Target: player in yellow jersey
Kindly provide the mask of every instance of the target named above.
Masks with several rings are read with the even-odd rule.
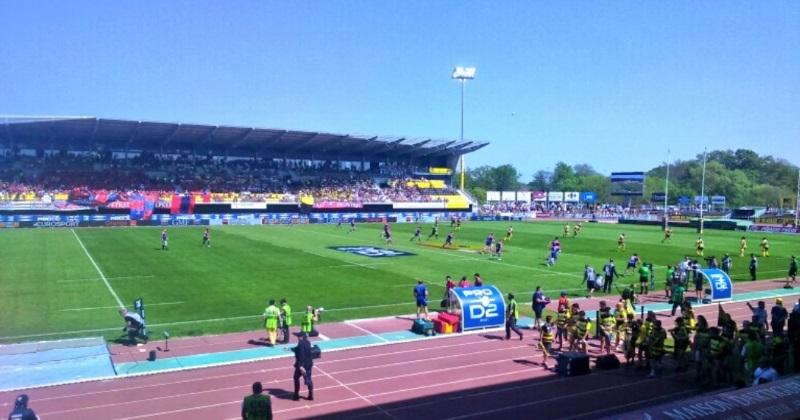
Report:
[[[766,237],[764,237],[761,242],[760,244],[762,255],[762,257],[769,257],[769,248],[770,246],[768,241]]]
[[[618,238],[618,250],[620,251],[624,251],[626,248],[626,242],[625,244],[626,237],[624,233],[621,233]]]
[[[564,227],[564,235],[562,235],[566,238],[568,237],[570,230],[570,226],[567,222]]]
[[[747,248],[747,242],[746,237],[742,236],[740,240],[740,251],[739,255],[740,257],[744,257],[745,252]]]
[[[699,256],[704,256],[704,241],[702,237],[699,237],[696,242],[696,255]]]
[[[664,229],[664,237],[661,242],[663,243],[666,242],[671,242],[672,233],[672,229],[668,227]]]

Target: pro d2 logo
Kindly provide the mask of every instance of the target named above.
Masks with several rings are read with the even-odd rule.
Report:
[[[415,255],[415,254],[407,252],[375,247],[365,246],[346,246],[342,247],[329,247],[332,249],[342,252],[350,253],[372,258],[394,257]]]

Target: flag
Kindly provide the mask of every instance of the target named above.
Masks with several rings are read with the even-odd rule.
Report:
[[[728,316],[728,315],[724,310],[721,304],[722,303],[718,303],[718,315],[717,326],[720,327],[724,327],[727,322]]]
[[[130,204],[130,220],[142,220],[145,216],[145,204],[144,197],[140,194],[136,193],[131,195],[129,200]]]
[[[182,214],[192,214],[194,209],[195,201],[195,197],[191,195],[184,196],[176,194],[172,196],[171,209],[171,215]]]

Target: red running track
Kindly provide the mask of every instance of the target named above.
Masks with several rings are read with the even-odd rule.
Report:
[[[661,379],[645,379],[645,373],[625,368],[612,371],[594,371],[591,375],[573,378],[560,377],[539,365],[541,358],[533,332],[527,331],[525,340],[499,341],[497,334],[470,335],[327,353],[315,366],[316,401],[291,401],[292,375],[291,359],[282,359],[229,366],[28,390],[32,406],[42,418],[51,419],[236,419],[239,415],[241,400],[254,381],[261,381],[272,397],[276,418],[396,418],[401,419],[495,417],[595,418],[686,397],[699,392],[688,375],[667,373]],[[725,310],[739,320],[748,319],[751,313],[744,303],[725,304]],[[3,409],[8,412],[16,393],[0,393]],[[716,306],[696,309],[714,323],[717,312]],[[788,305],[798,300],[796,295],[784,299]],[[671,318],[662,316],[668,328],[671,324]],[[598,352],[593,345],[589,352]]]

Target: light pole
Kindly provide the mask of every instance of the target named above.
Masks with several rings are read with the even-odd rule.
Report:
[[[704,223],[703,212],[704,214],[705,190],[705,177],[706,169],[707,153],[707,149],[704,149],[703,159],[702,174],[701,188],[700,205],[700,227],[699,232],[701,236],[703,233]]]
[[[665,190],[664,205],[664,230],[668,229],[669,225],[668,216],[668,212],[667,208],[668,204],[669,180],[670,163],[671,161],[670,151],[668,148],[668,158],[666,164]]]
[[[467,80],[471,80],[475,78],[476,68],[472,67],[455,67],[452,73],[452,78],[458,80],[461,86],[460,115],[460,139],[463,143],[464,135],[464,88]],[[460,157],[460,168],[461,172],[460,179],[460,189],[464,190],[465,174],[465,166],[464,157],[463,153]]]

